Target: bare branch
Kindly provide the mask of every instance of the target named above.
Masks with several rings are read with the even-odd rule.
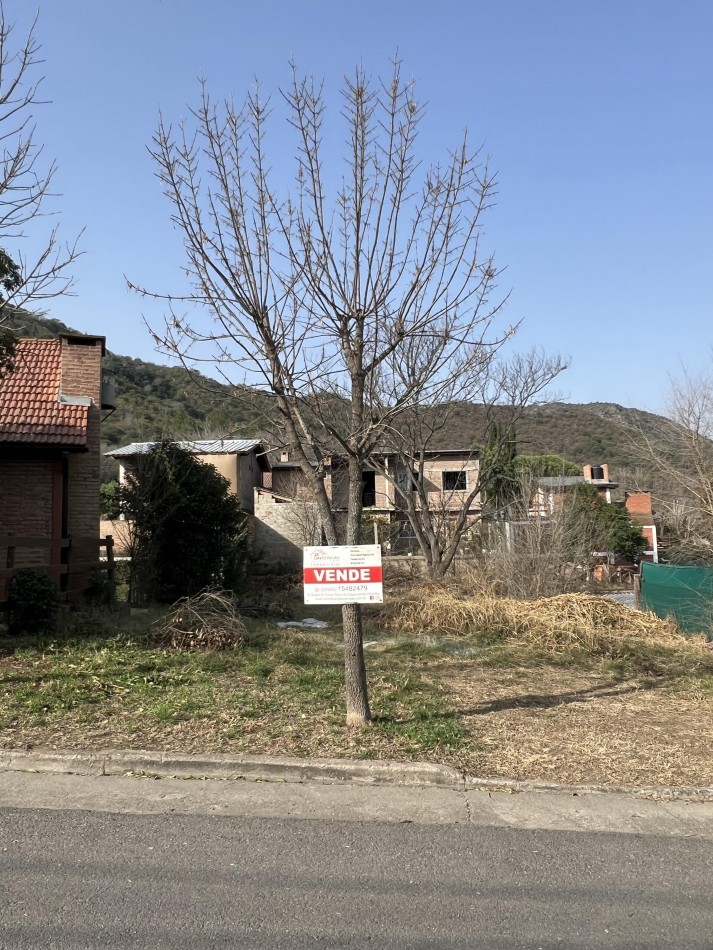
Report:
[[[0,248],[17,267],[17,279],[1,282],[5,293],[0,299],[0,324],[18,309],[29,308],[71,290],[73,281],[69,269],[79,256],[78,239],[63,243],[56,226],[51,227],[48,236],[38,240],[42,218],[48,215],[47,202],[56,197],[53,186],[57,166],[55,162],[44,163],[43,148],[35,141],[34,108],[44,103],[39,92],[42,80],[37,71],[42,62],[36,37],[36,18],[26,33],[16,41],[15,25],[8,21],[4,8],[0,3]],[[29,256],[24,249],[30,241],[40,248]],[[0,276],[7,276],[4,267]]]

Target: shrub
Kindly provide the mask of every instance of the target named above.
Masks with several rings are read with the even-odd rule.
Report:
[[[113,480],[101,484],[100,489],[100,496],[101,514],[102,518],[114,520],[118,518],[120,514],[120,500],[121,490],[118,481]]]
[[[131,523],[131,600],[145,599],[171,603],[210,587],[235,587],[241,578],[247,557],[247,533],[245,517],[227,480],[211,465],[200,461],[171,441],[162,441],[147,454],[137,458],[122,487],[122,509]]]
[[[120,560],[115,560],[114,567],[114,583],[115,597],[116,601],[127,602],[130,598],[131,568],[131,564],[130,560],[122,559]]]
[[[115,580],[110,579],[108,571],[104,570],[100,570],[92,573],[89,583],[83,595],[85,603],[91,607],[105,607],[113,605],[116,599],[116,585]]]
[[[59,591],[56,583],[46,572],[36,569],[26,568],[19,571],[12,579],[9,586],[7,603],[9,627],[10,634],[53,632],[56,627],[59,608]]]

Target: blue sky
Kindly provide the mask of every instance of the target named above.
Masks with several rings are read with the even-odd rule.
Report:
[[[180,285],[181,249],[147,151],[160,108],[167,120],[178,121],[197,98],[197,76],[204,75],[213,94],[242,96],[256,77],[273,94],[288,81],[290,59],[334,89],[359,61],[374,75],[385,74],[395,50],[429,106],[419,145],[424,161],[436,160],[468,130],[471,140],[483,143],[500,180],[498,200],[485,222],[485,243],[505,270],[500,287],[511,292],[506,315],[508,322],[523,320],[517,347],[536,345],[571,356],[572,367],[559,381],[560,393],[571,402],[608,401],[655,410],[661,406],[668,376],[684,366],[697,371],[709,363],[713,298],[713,128],[709,117],[713,88],[713,5],[707,0],[588,0],[511,0],[426,3],[421,0],[365,0],[355,5],[332,0],[122,0],[41,0],[37,32],[45,61],[43,95],[52,102],[37,111],[38,138],[58,163],[56,211],[67,236],[85,228],[75,296],[51,302],[50,313],[82,331],[105,334],[112,351],[159,361],[141,315],[159,324],[161,314],[126,289],[125,277],[168,292]],[[5,13],[21,33],[34,8],[30,0],[4,0]],[[281,157],[292,151],[280,121],[273,126],[272,142]]]

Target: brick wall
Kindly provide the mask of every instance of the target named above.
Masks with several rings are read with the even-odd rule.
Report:
[[[70,337],[62,337],[62,371],[61,390],[63,395],[69,397],[91,397],[92,403],[88,410],[87,453],[71,453],[69,462],[68,533],[75,536],[97,537],[100,518],[100,491],[101,469],[100,441],[101,371],[103,344],[102,338],[88,337],[80,340]]]
[[[67,530],[70,535],[85,537],[97,537],[100,518],[100,491],[101,469],[100,444],[100,409],[94,405],[89,408],[87,434],[87,453],[73,453],[69,454],[68,475],[69,488],[68,497],[68,515]]]
[[[68,460],[68,494],[67,531],[74,539],[99,537],[100,516],[101,448],[100,442],[101,402],[101,368],[103,352],[103,339],[94,337],[79,338],[73,337],[62,337],[62,368],[61,391],[65,397],[91,397],[92,403],[88,410],[87,439],[87,452],[70,453]],[[73,543],[72,559],[76,561],[90,561],[99,555],[98,545],[90,544],[78,547]],[[77,577],[75,570],[72,586],[82,583],[82,579]]]
[[[652,515],[652,510],[651,493],[647,491],[641,491],[637,492],[625,492],[625,506],[631,515],[644,515],[651,519]]]
[[[53,479],[54,463],[49,460],[6,460],[0,461],[0,535],[12,535],[43,538],[52,538],[53,512]],[[46,563],[50,553],[48,548],[31,549],[17,547],[14,566],[21,567]],[[7,551],[4,547],[0,552],[1,566],[5,568]]]
[[[79,342],[77,337],[61,336],[62,358],[61,392],[66,396],[89,396],[98,406],[101,402],[101,366],[103,350],[103,338],[89,337]]]

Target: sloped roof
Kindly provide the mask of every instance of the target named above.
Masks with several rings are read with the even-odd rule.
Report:
[[[87,439],[88,405],[78,405],[60,401],[61,368],[61,341],[57,339],[21,339],[17,344],[14,371],[0,381],[0,443],[85,447]]]
[[[176,443],[179,447],[190,454],[203,455],[234,454],[243,455],[257,448],[262,448],[262,442],[257,439],[226,439],[220,440],[177,441]],[[128,457],[149,453],[155,446],[157,442],[140,442],[107,451],[105,455],[116,458]]]

